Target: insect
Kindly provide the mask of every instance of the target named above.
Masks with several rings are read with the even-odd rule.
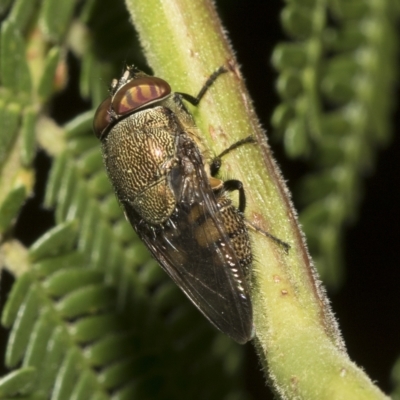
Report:
[[[110,96],[98,107],[94,119],[94,132],[101,142],[104,162],[117,197],[125,212],[126,217],[161,266],[180,288],[213,325],[239,343],[245,343],[251,339],[253,330],[252,307],[248,282],[252,257],[250,243],[244,219],[245,195],[241,183],[235,180],[223,181],[213,177],[219,170],[221,157],[236,147],[252,140],[247,139],[232,146],[213,160],[207,174],[203,155],[198,146],[197,131],[193,118],[184,105],[183,99],[196,106],[208,89],[222,73],[227,71],[222,67],[211,75],[196,97],[183,93],[172,91],[168,83],[160,78],[149,76],[130,66],[120,79],[112,82]],[[225,192],[239,190],[239,210],[234,206]]]

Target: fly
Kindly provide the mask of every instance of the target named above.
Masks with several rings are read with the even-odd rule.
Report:
[[[234,180],[224,182],[207,174],[202,153],[198,146],[198,129],[182,100],[197,106],[208,89],[225,70],[223,66],[211,75],[196,97],[183,93],[174,93],[167,82],[159,78],[150,76],[134,68],[128,68],[120,79],[113,81],[110,96],[98,107],[94,119],[94,132],[101,142],[104,162],[117,197],[125,212],[126,217],[159,264],[194,304],[214,326],[242,345],[251,339],[253,334],[252,304],[250,297],[249,279],[251,271],[252,255],[249,238],[243,214],[245,206],[245,195],[241,182]],[[239,190],[239,210],[234,206],[225,192]],[[211,164],[211,175],[216,175],[220,166],[221,157],[217,157]],[[246,139],[231,147],[220,156],[250,140]]]

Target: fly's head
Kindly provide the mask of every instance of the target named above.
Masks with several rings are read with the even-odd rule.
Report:
[[[93,125],[94,132],[98,139],[103,140],[112,127],[119,121],[124,118],[155,103],[159,102],[167,98],[171,93],[171,88],[169,84],[162,79],[148,75],[132,67],[127,69],[119,80],[114,79],[111,85],[110,96],[101,103],[95,114]]]

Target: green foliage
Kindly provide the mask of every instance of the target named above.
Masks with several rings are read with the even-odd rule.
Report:
[[[343,227],[354,221],[362,190],[362,180],[373,167],[376,151],[389,141],[391,130],[389,119],[393,107],[392,92],[396,75],[397,36],[395,30],[400,8],[398,2],[387,0],[375,2],[335,0],[321,1],[289,1],[280,15],[285,31],[297,41],[277,44],[273,56],[274,65],[280,72],[277,86],[282,102],[276,109],[272,117],[272,122],[283,143],[288,156],[301,159],[310,165],[312,172],[303,178],[298,191],[303,207],[300,217],[315,262],[321,276],[328,285],[336,287],[341,283],[343,272],[341,254]]]
[[[0,72],[0,113],[4,123],[0,124],[1,153],[0,224],[3,242],[2,251],[9,256],[7,265],[15,271],[12,254],[8,254],[6,244],[12,237],[13,222],[33,186],[32,162],[38,144],[54,158],[46,190],[45,205],[55,209],[56,226],[41,237],[27,250],[27,271],[18,277],[8,298],[2,317],[2,324],[10,330],[5,363],[10,372],[0,380],[0,398],[48,399],[168,399],[191,398],[194,392],[198,398],[246,398],[238,374],[242,356],[242,349],[222,335],[215,332],[151,258],[124,218],[107,178],[101,158],[99,142],[91,132],[93,110],[84,112],[63,126],[59,126],[49,118],[47,105],[55,92],[63,88],[67,81],[66,53],[71,52],[81,60],[80,90],[83,97],[91,98],[95,107],[104,97],[112,75],[118,74],[129,49],[135,42],[123,2],[91,0],[76,8],[78,2],[51,0],[35,1],[17,0],[13,2],[0,1],[0,11],[8,13],[1,27]],[[108,45],[111,50],[107,62],[101,60]],[[102,52],[98,41],[99,37],[106,38]],[[142,57],[130,55],[139,65]]]

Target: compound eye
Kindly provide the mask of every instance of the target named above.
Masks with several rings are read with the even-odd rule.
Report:
[[[112,121],[110,114],[111,108],[111,97],[109,97],[100,104],[96,111],[93,122],[93,126],[94,132],[97,138],[101,140],[104,130],[109,126]]]
[[[171,93],[171,89],[168,83],[160,78],[152,77],[143,77],[141,78],[131,80],[119,89],[113,98],[112,107],[115,112],[118,116],[122,116],[131,113],[137,109],[142,107],[145,105],[161,99],[167,96]]]

